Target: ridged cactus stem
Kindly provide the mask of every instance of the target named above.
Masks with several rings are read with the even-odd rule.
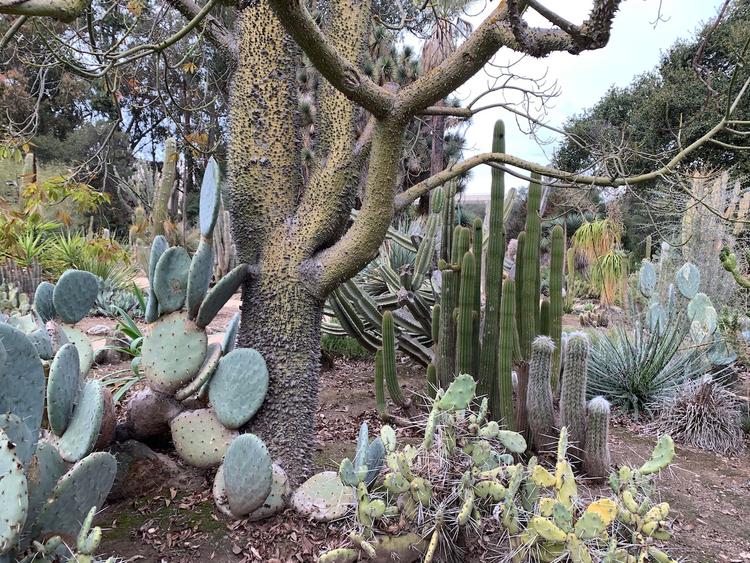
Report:
[[[539,335],[550,336],[550,303],[548,299],[544,298],[540,304],[540,311],[539,330],[538,329]]]
[[[504,173],[501,169],[491,168],[492,175],[489,216],[489,230],[485,269],[485,298],[484,321],[478,373],[480,393],[489,395],[496,405],[492,409],[493,414],[497,419],[500,406],[498,394],[497,375],[498,369],[498,346],[501,335],[501,312],[503,277],[503,265],[505,250],[504,203],[505,196]],[[499,153],[505,153],[505,130],[503,120],[497,120],[494,129],[492,151]]]
[[[384,378],[383,352],[382,348],[377,348],[375,355],[375,394],[377,411],[382,419],[387,418],[387,412],[385,399]]]
[[[652,237],[651,235],[647,235],[645,239],[645,245],[644,256],[646,260],[650,260],[651,259],[652,249]]]
[[[521,351],[524,358],[529,359],[531,344],[538,332],[539,304],[539,250],[541,234],[541,221],[539,215],[539,208],[541,200],[541,187],[538,174],[533,174],[528,193],[527,202],[527,212],[525,230],[525,239],[521,259],[523,263],[521,281],[521,306],[520,317],[524,321],[518,324]]]
[[[589,478],[601,480],[605,479],[609,474],[611,462],[608,439],[610,415],[610,404],[605,398],[598,396],[590,400],[587,407],[588,415],[584,461],[584,470]]]
[[[562,286],[564,263],[564,229],[558,225],[553,228],[551,238],[551,253],[549,277],[550,304],[549,319],[549,335],[555,344],[552,362],[552,381],[553,395],[557,395],[561,363],[561,345],[563,309]]]
[[[444,202],[443,200],[441,223],[440,259],[449,262],[451,258],[450,253],[453,241],[452,242],[455,222],[455,198],[456,186],[455,182],[451,181],[446,185]]]
[[[389,394],[394,402],[398,405],[404,408],[409,407],[404,397],[397,379],[395,348],[395,333],[393,316],[392,312],[387,310],[383,313],[382,326],[382,349],[383,371],[386,384]]]
[[[480,354],[481,350],[479,338],[481,313],[481,290],[482,286],[481,281],[482,264],[483,224],[481,219],[475,218],[473,225],[472,252],[475,260],[474,289],[473,294],[474,300],[474,304],[473,308],[474,312],[473,345],[473,356],[471,369],[471,373],[474,378],[478,380],[478,373]]]
[[[590,349],[589,339],[585,332],[577,332],[568,335],[565,353],[564,372],[562,383],[560,401],[560,424],[568,428],[573,457],[578,460],[582,459],[583,450],[586,432],[586,398],[587,368]]]
[[[439,340],[439,336],[441,316],[441,307],[440,303],[436,303],[433,307],[431,314],[431,337],[433,342],[434,352],[435,356],[437,353],[437,349]]]
[[[168,208],[176,176],[176,165],[177,161],[176,142],[174,138],[168,138],[165,142],[164,158],[161,179],[160,183],[154,195],[153,208],[153,230],[155,235],[161,235],[165,234],[165,223],[168,218]]]
[[[566,287],[565,308],[567,311],[571,311],[573,307],[575,298],[575,249],[571,247],[566,250]]]
[[[436,398],[437,392],[437,373],[435,364],[431,363],[427,367],[427,395],[432,399]]]
[[[509,279],[504,282],[500,310],[500,330],[497,363],[497,376],[494,378],[490,404],[490,408],[494,419],[504,423],[505,428],[512,430],[515,426],[515,421],[513,407],[513,397],[512,374],[516,337],[515,314],[515,282]]]
[[[516,327],[520,331],[519,326],[521,321],[522,301],[521,291],[523,283],[523,270],[524,262],[522,258],[523,256],[526,239],[526,235],[524,231],[521,231],[518,236],[517,243],[515,263],[515,274],[516,304],[515,308],[516,322]],[[520,345],[520,332],[519,335],[519,347]]]
[[[472,252],[465,252],[461,268],[461,283],[458,308],[456,346],[456,374],[468,374],[475,376],[472,372],[474,357],[474,350],[476,343],[474,333],[476,314],[474,310],[475,298],[474,299],[476,272],[476,262]]]
[[[453,313],[456,304],[457,292],[456,281],[459,275],[451,269],[446,268],[441,271],[442,280],[441,293],[441,311],[439,317],[439,336],[436,349],[437,353],[435,358],[438,380],[440,388],[446,389],[453,379],[455,363],[455,321]]]
[[[537,336],[533,342],[529,366],[528,387],[526,401],[528,421],[534,448],[538,453],[552,452],[557,442],[555,425],[554,408],[550,377],[551,361],[555,345],[551,338],[544,336]]]

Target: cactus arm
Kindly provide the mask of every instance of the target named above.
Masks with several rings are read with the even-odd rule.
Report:
[[[515,318],[515,282],[509,279],[505,281],[502,294],[500,316],[501,321],[497,363],[497,380],[493,388],[491,399],[490,409],[495,420],[503,421],[506,428],[510,430],[514,430],[515,422],[513,408],[512,368],[513,364],[516,335]]]
[[[456,344],[456,374],[463,374],[467,373],[472,375],[475,340],[474,335],[475,313],[474,308],[475,300],[474,296],[476,271],[476,262],[472,252],[466,252],[462,261],[461,274],[461,285],[459,295]]]
[[[552,382],[553,394],[557,394],[557,390],[561,364],[561,346],[563,309],[562,288],[562,283],[564,264],[564,232],[561,226],[557,225],[552,230],[549,288],[550,288],[549,334],[555,345],[552,362]]]

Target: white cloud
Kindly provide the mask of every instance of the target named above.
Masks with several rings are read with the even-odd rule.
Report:
[[[660,55],[678,39],[691,37],[700,24],[714,16],[722,0],[661,0],[661,12],[664,21],[656,22],[660,0],[630,0],[623,3],[615,19],[611,40],[605,48],[575,56],[565,53],[559,53],[540,60],[525,58],[515,68],[516,73],[528,76],[545,76],[547,85],[557,81],[561,94],[549,104],[545,122],[560,126],[567,118],[595,104],[611,85],[626,86],[636,76],[653,68],[659,61]],[[548,163],[553,148],[552,144],[541,145],[518,129],[512,114],[502,109],[492,109],[477,115],[466,131],[467,148],[466,156],[491,150],[492,131],[495,120],[502,118],[506,123],[506,144],[508,153],[541,163]],[[582,22],[591,6],[591,0],[569,0],[565,2],[545,2],[570,21]],[[489,193],[490,173],[488,166],[481,166],[474,169],[469,185],[469,193]],[[463,100],[470,100],[487,87],[488,75],[480,73],[469,81],[457,94]],[[496,6],[490,2],[482,12],[471,19],[475,27]],[[496,62],[505,63],[515,59],[510,52],[502,51],[497,55]],[[480,105],[503,101],[501,93],[492,93]],[[533,15],[527,19],[531,25],[546,25],[539,16]],[[541,136],[553,142],[556,137],[548,132]],[[508,178],[509,185],[520,184],[520,180]]]

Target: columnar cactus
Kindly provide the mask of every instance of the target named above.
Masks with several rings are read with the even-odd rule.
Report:
[[[527,401],[528,422],[535,450],[539,452],[548,452],[556,441],[556,425],[551,384],[551,359],[555,347],[554,342],[547,336],[537,336],[533,342],[529,367],[529,377],[526,401]]]
[[[552,365],[552,380],[553,394],[557,394],[561,363],[561,345],[563,306],[563,297],[562,293],[565,245],[565,237],[563,229],[559,224],[552,229],[551,240],[551,251],[549,277],[550,309],[549,334],[556,346],[553,356]]]
[[[483,329],[478,375],[482,392],[496,399],[499,393],[496,371],[497,361],[497,344],[503,336],[500,329],[501,321],[501,309],[503,281],[503,265],[505,250],[504,203],[505,194],[504,171],[493,167],[491,171],[492,176],[489,212],[489,233],[485,269],[486,273],[484,286],[486,294]],[[505,129],[503,120],[497,120],[494,127],[492,148],[493,152],[505,153]],[[499,418],[499,403],[490,409]]]
[[[456,353],[456,374],[472,373],[476,342],[474,333],[476,312],[474,308],[475,302],[476,278],[477,278],[475,257],[472,252],[465,252],[461,267],[461,285],[459,295],[457,322]]]
[[[152,205],[153,209],[153,231],[155,235],[164,235],[166,229],[165,225],[168,220],[168,208],[176,176],[176,167],[178,156],[176,152],[176,142],[174,138],[168,138],[165,143],[165,150],[162,170],[161,181],[155,193]]]
[[[568,334],[567,340],[560,400],[560,425],[567,427],[574,452],[574,457],[580,460],[585,441],[586,425],[586,395],[587,367],[590,349],[588,336],[582,332]]]
[[[588,477],[595,479],[605,479],[609,473],[611,463],[608,438],[610,415],[610,404],[604,397],[598,396],[590,400],[587,407],[588,418],[585,439],[584,469]]]
[[[497,384],[492,391],[490,408],[495,419],[503,422],[506,428],[512,430],[515,425],[513,406],[513,396],[512,373],[513,364],[517,342],[515,319],[516,290],[514,281],[509,279],[504,282],[501,304],[500,321],[500,337],[498,350],[497,369]]]
[[[395,333],[393,316],[390,310],[383,313],[382,327],[383,343],[382,350],[383,374],[389,394],[394,402],[398,405],[404,407],[408,405],[400,386],[398,380],[396,367],[395,344]]]

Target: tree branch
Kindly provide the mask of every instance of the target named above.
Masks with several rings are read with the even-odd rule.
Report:
[[[588,175],[565,171],[542,165],[504,153],[483,153],[462,161],[443,171],[419,183],[398,195],[394,203],[396,210],[400,210],[406,207],[419,197],[433,189],[481,164],[498,163],[519,168],[551,178],[565,181],[571,184],[590,186],[615,187],[641,183],[653,180],[671,171],[689,155],[709,141],[724,128],[726,121],[722,119],[704,135],[680,151],[662,167],[647,173],[628,177],[616,177]]]
[[[0,0],[0,13],[24,16],[41,16],[50,17],[64,21],[70,21],[74,19],[78,16],[88,7],[89,3],[85,0]]]
[[[333,86],[354,101],[378,117],[384,117],[390,113],[393,103],[393,96],[373,82],[352,63],[340,54],[327,39],[305,7],[305,3],[300,0],[269,0],[270,5],[288,32],[302,49],[314,65]]]
[[[199,23],[198,28],[205,34],[206,38],[218,48],[227,53],[233,60],[237,60],[238,52],[236,43],[232,34],[215,16],[208,14]],[[180,13],[188,21],[192,20],[201,13],[202,7],[193,0],[166,0],[169,5]]]

